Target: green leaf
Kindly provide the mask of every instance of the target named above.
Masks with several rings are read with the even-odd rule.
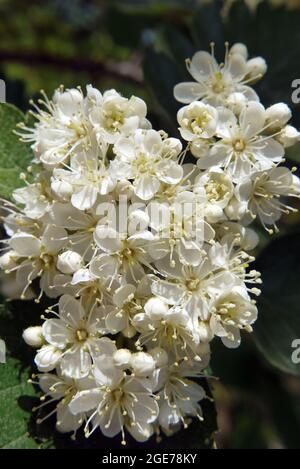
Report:
[[[6,364],[0,364],[0,426],[1,430],[0,435],[0,447],[5,449],[30,448],[38,448],[38,444],[29,434],[28,422],[30,417],[29,409],[26,409],[26,405],[30,400],[30,396],[34,396],[33,386],[27,383],[29,375],[27,368],[23,370],[19,361],[9,356]]]
[[[1,103],[0,106],[0,196],[6,198],[10,198],[11,194],[14,189],[23,185],[23,183],[19,178],[20,173],[25,170],[30,163],[33,157],[32,152],[29,146],[19,141],[19,137],[12,131],[16,130],[16,125],[20,122],[25,120],[25,117],[23,113],[15,107],[9,104]]]
[[[177,133],[176,124],[176,114],[179,108],[179,105],[174,98],[173,91],[174,86],[182,80],[182,74],[181,74],[178,66],[164,54],[149,51],[146,56],[144,63],[144,68],[145,82],[151,90],[156,100],[156,103],[161,115],[166,121],[163,127],[175,137]]]
[[[254,338],[259,349],[270,363],[281,370],[296,375],[300,375],[300,364],[293,363],[292,358],[293,349],[292,342],[296,339],[300,339],[300,316],[299,312],[300,298],[300,234],[295,234],[281,238],[270,243],[262,253],[257,262],[257,269],[262,272],[263,286],[263,292],[258,302],[258,309],[259,313],[257,321],[254,328]]]
[[[31,409],[39,403],[38,397],[40,393],[38,389],[28,382],[32,372],[37,370],[32,366],[34,353],[22,339],[22,331],[30,325],[39,323],[40,306],[28,301],[15,301],[0,303],[0,337],[4,340],[7,351],[6,356],[6,363],[0,363],[0,448],[7,449],[29,449],[48,448],[52,446],[53,421],[51,432],[43,425],[36,425],[36,416]]]
[[[25,360],[22,364],[18,353],[22,351],[23,346],[19,326],[13,325],[13,316],[7,305],[1,305],[0,316],[1,337],[5,340],[7,349],[6,358],[5,362],[0,364],[0,448],[7,449],[30,448],[38,448],[39,446],[35,439],[30,436],[29,431],[31,412],[31,407],[33,406],[35,391],[32,385],[27,382],[30,375],[30,369],[27,363],[27,354],[24,355]]]

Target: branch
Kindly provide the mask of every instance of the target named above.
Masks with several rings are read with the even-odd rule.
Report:
[[[30,66],[32,65],[39,66],[51,65],[60,68],[80,72],[88,72],[98,77],[104,76],[107,78],[118,80],[122,79],[137,85],[142,85],[143,83],[142,74],[140,66],[140,57],[135,57],[133,61],[122,62],[118,63],[109,63],[97,62],[86,59],[78,58],[80,59],[55,56],[45,53],[17,51],[0,51],[0,62],[18,62]]]

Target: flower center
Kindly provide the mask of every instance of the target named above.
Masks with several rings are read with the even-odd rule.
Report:
[[[88,336],[88,332],[84,329],[80,329],[76,331],[76,336],[79,342],[82,342],[86,340]]]
[[[47,253],[41,253],[40,258],[42,265],[44,270],[50,270],[54,263],[53,256]]]
[[[119,108],[115,108],[105,112],[105,126],[108,130],[112,131],[116,131],[123,125],[124,121],[124,114]]]
[[[212,87],[213,92],[216,93],[220,93],[225,90],[225,85],[223,81],[223,76],[221,72],[217,72],[214,76]]]
[[[189,291],[196,291],[199,287],[200,283],[200,279],[191,279],[186,282],[186,286]]]
[[[144,173],[152,174],[153,172],[153,166],[155,162],[153,159],[151,160],[150,161],[144,153],[140,153],[137,157],[135,163],[136,170],[138,174],[146,174]]]
[[[239,139],[235,141],[233,145],[235,151],[240,152],[244,151],[246,147],[246,144],[244,140],[240,139]]]
[[[210,179],[205,185],[205,189],[207,197],[208,200],[213,203],[218,201],[223,200],[228,191],[228,189],[226,185],[217,181]]]

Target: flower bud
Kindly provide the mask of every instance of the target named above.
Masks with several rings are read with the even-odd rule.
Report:
[[[132,185],[129,181],[125,180],[122,180],[117,183],[115,190],[117,196],[125,196],[129,199],[131,198],[134,192],[133,186]]]
[[[126,349],[120,349],[116,351],[113,356],[113,361],[115,366],[122,369],[126,369],[130,367],[131,357],[132,354],[131,354],[130,350]]]
[[[151,317],[151,319],[160,319],[167,313],[169,309],[167,304],[163,301],[156,297],[154,297],[149,299],[146,303],[144,307],[145,310],[147,315]]]
[[[248,57],[248,51],[246,45],[242,43],[235,43],[230,49],[230,54],[238,54],[242,56],[246,61]]]
[[[283,103],[278,103],[273,105],[266,109],[266,123],[269,124],[268,128],[268,132],[275,132],[281,129],[290,119],[292,115],[290,108],[285,104]]]
[[[247,210],[247,202],[243,202],[239,201],[234,197],[233,196],[231,200],[225,209],[226,214],[230,220],[240,220],[245,214]]]
[[[155,363],[153,357],[148,353],[142,352],[138,352],[131,355],[131,366],[133,370],[133,371],[137,376],[144,377],[148,376],[152,373],[155,368]]]
[[[239,115],[247,102],[247,99],[243,93],[239,92],[234,92],[229,95],[227,99],[227,103],[231,110],[237,115]]]
[[[82,267],[82,263],[83,263],[81,255],[74,251],[68,250],[59,255],[57,261],[57,267],[62,273],[67,274],[71,274],[77,271]]]
[[[63,352],[53,345],[47,344],[48,345],[43,345],[40,350],[39,349],[37,353],[34,360],[37,366],[40,371],[47,372],[53,370],[56,366],[60,359]]]
[[[23,331],[22,337],[26,344],[32,347],[39,348],[43,345],[44,341],[44,339],[42,333],[42,327],[40,326],[32,326],[34,327],[29,327]]]
[[[159,368],[167,365],[168,363],[168,356],[167,352],[163,349],[159,347],[156,347],[148,351],[148,352],[153,358],[157,367]]]
[[[261,57],[256,57],[254,58],[249,60],[246,64],[247,75],[252,81],[250,82],[254,83],[257,81],[266,73],[267,69],[267,65],[265,60]]]
[[[205,217],[206,217],[208,222],[211,223],[215,223],[219,221],[223,216],[223,212],[222,208],[217,205],[213,204],[208,204],[207,208],[206,206],[205,209]]]
[[[0,268],[3,270],[8,270],[13,268],[17,265],[15,261],[15,256],[17,256],[17,254],[13,251],[8,251],[0,257]]]
[[[282,130],[278,136],[275,138],[286,148],[290,147],[294,145],[298,142],[300,141],[300,132],[294,127],[290,125],[286,125]]]

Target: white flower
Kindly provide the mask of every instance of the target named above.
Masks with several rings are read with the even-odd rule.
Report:
[[[238,120],[231,110],[223,108],[219,110],[219,117],[216,135],[221,139],[216,144],[212,146],[211,150],[207,155],[197,161],[198,166],[203,169],[209,168],[213,166],[219,166],[224,168],[232,178],[235,183],[245,178],[249,177],[253,172],[263,170],[269,170],[277,163],[281,161],[284,155],[284,149],[272,136],[262,135],[267,126],[265,111],[260,103],[249,102],[241,113]]]
[[[234,92],[239,92],[244,94],[248,100],[258,101],[258,98],[253,89],[247,86],[248,78],[254,79],[253,70],[253,66],[247,64],[246,57],[233,47],[229,52],[226,43],[226,50],[224,66],[218,65],[214,56],[214,47],[212,47],[212,55],[204,51],[196,52],[191,60],[187,60],[187,67],[189,72],[196,81],[180,83],[175,86],[174,91],[175,98],[180,102],[185,103],[190,103],[199,99],[212,105],[217,105],[226,104],[227,97]],[[257,71],[256,78],[260,77],[263,71],[261,66]]]
[[[193,191],[196,193],[203,188],[205,189],[205,194],[207,201],[205,205],[204,214],[208,221],[208,222],[215,223],[224,217],[223,210],[228,204],[233,194],[234,188],[230,177],[218,167],[213,167],[209,170],[202,173],[195,178]]]
[[[252,332],[251,324],[257,319],[257,309],[255,305],[250,299],[245,288],[235,286],[231,291],[224,291],[216,301],[211,305],[209,318],[207,324],[209,327],[212,335],[210,339],[215,335],[221,338],[222,341],[225,346],[231,348],[235,348],[239,346],[241,341],[240,334],[240,330],[244,329],[248,332]]]
[[[77,414],[76,416],[71,413],[69,409],[69,404],[76,393],[82,389],[88,388],[93,385],[93,381],[87,378],[79,380],[73,380],[62,375],[59,369],[57,371],[57,375],[53,373],[44,373],[38,375],[38,383],[44,394],[42,398],[44,402],[40,405],[34,408],[35,411],[39,410],[55,402],[55,408],[52,410],[42,418],[38,417],[37,424],[41,423],[56,412],[56,428],[59,432],[66,433],[72,431],[74,436],[76,435],[76,431],[83,423],[87,419],[84,413]]]
[[[110,333],[114,334],[121,332],[126,337],[132,338],[136,333],[136,331],[132,324],[132,320],[136,314],[142,310],[145,301],[144,298],[150,295],[149,279],[145,277],[138,283],[137,287],[128,283],[119,287],[114,293],[112,297],[113,306],[107,313],[105,321],[107,327]]]
[[[193,320],[197,317],[205,317],[208,310],[208,298],[213,298],[226,287],[231,286],[235,283],[235,278],[225,261],[219,262],[220,258],[216,245],[204,252],[200,264],[196,266],[181,264],[178,259],[175,265],[170,265],[169,260],[162,259],[156,262],[156,266],[159,271],[165,278],[154,280],[151,287],[153,295],[157,296],[170,305],[178,305],[182,306]]]
[[[12,195],[15,201],[20,204],[24,205],[23,209],[23,213],[27,216],[33,219],[39,219],[45,215],[49,210],[51,206],[52,200],[50,184],[49,178],[49,174],[44,172],[39,175],[36,182],[14,190]]]
[[[168,138],[163,140],[159,132],[152,130],[137,130],[132,137],[119,139],[113,148],[117,156],[111,163],[111,171],[118,179],[122,179],[126,178],[133,181],[133,185],[135,193],[141,200],[149,200],[160,190],[161,183],[172,184],[177,184],[181,179],[183,175],[182,167],[175,160],[179,154],[182,147],[180,141],[176,139]]]
[[[112,89],[105,92],[101,98],[91,110],[90,115],[90,119],[95,129],[97,136],[99,142],[115,143],[118,138],[122,135],[128,135],[139,128],[149,127],[149,123],[146,119],[147,108],[145,102],[140,98],[133,96],[129,99],[121,96],[117,91]]]
[[[179,129],[181,135],[184,140],[191,141],[199,139],[204,139],[211,138],[215,133],[217,125],[218,113],[216,109],[209,105],[201,102],[195,102],[183,107],[177,112],[177,120],[180,126]]]
[[[97,215],[97,206],[88,211],[78,210],[69,203],[61,203],[55,202],[52,206],[50,213],[51,218],[54,224],[67,230],[68,232],[68,245],[70,245],[71,250],[75,250],[77,252],[86,260],[90,260],[94,252],[95,243],[94,240],[94,232],[97,224],[102,222],[101,221],[100,215]]]
[[[121,370],[114,366],[112,360],[108,355],[102,358],[96,359],[93,373],[96,383],[96,387],[90,390],[85,390],[77,393],[69,405],[70,409],[75,415],[82,412],[89,412],[90,416],[85,427],[85,433],[88,438],[99,426],[104,436],[113,437],[121,432],[122,434],[122,444],[126,444],[124,428],[138,441],[145,441],[150,437],[153,432],[152,424],[156,419],[158,415],[158,405],[152,393],[151,382],[144,378],[138,378],[127,375]]]
[[[150,219],[150,226],[155,235],[155,241],[149,245],[149,251],[152,257],[157,260],[168,257],[172,265],[175,262],[173,258],[176,254],[184,264],[189,264],[198,265],[201,259],[202,253],[202,246],[204,242],[208,242],[214,238],[214,231],[204,218],[205,214],[205,198],[204,191],[199,191],[194,193],[189,191],[183,191],[174,196],[171,203],[153,201],[148,204],[147,209]]]
[[[48,343],[58,348],[62,353],[60,360],[61,369],[63,374],[74,379],[79,379],[88,375],[91,369],[93,358],[101,353],[105,349],[110,349],[112,342],[107,338],[99,338],[106,331],[103,325],[103,319],[95,303],[89,311],[85,312],[80,302],[76,300],[69,295],[63,295],[59,301],[59,313],[55,319],[47,319],[43,324],[42,329],[43,335]]]
[[[32,146],[37,159],[44,163],[47,166],[54,166],[68,160],[70,156],[77,151],[87,150],[94,142],[96,137],[93,131],[92,125],[89,121],[87,111],[87,101],[94,99],[95,93],[91,87],[87,87],[87,98],[84,98],[82,91],[78,89],[70,89],[65,91],[60,88],[56,90],[51,101],[43,94],[44,100],[39,100],[45,109],[40,108],[33,103],[37,112],[31,112],[37,120],[37,122],[34,128],[29,128],[24,125],[20,125],[21,130],[20,134],[24,142],[33,142]]]
[[[257,246],[259,242],[259,238],[256,232],[252,229],[244,226],[238,223],[231,221],[224,221],[216,227],[217,234],[217,238],[220,239],[221,244],[230,246],[231,245],[239,246],[242,250],[247,251],[251,251]]]
[[[105,159],[105,148],[100,155],[92,153],[81,153],[72,157],[69,170],[57,168],[53,170],[53,182],[59,181],[62,183],[66,183],[72,186],[71,202],[74,207],[80,210],[84,210],[92,208],[96,202],[98,195],[106,195],[114,189],[116,182],[111,174],[105,166],[104,157]]]
[[[103,265],[109,265],[114,272],[114,278],[119,273],[125,277],[128,281],[134,284],[145,275],[144,266],[149,266],[152,259],[148,252],[147,248],[154,238],[153,234],[148,231],[138,232],[129,236],[125,234],[118,233],[115,229],[99,225],[95,228],[94,239],[99,249],[103,252],[91,262],[90,269],[91,273],[95,276],[103,269]]]
[[[44,392],[38,423],[56,413],[58,431],[75,433],[82,425],[87,437],[98,429],[111,438],[121,432],[124,445],[126,430],[140,443],[161,430],[169,435],[190,423],[192,416],[202,421],[201,400],[208,396],[198,382],[210,361],[210,342],[218,336],[226,347],[236,348],[241,342],[240,330],[250,332],[257,315],[256,303],[250,296],[260,294],[261,273],[247,268],[255,258],[247,252],[258,246],[258,234],[248,226],[256,217],[270,233],[278,228],[276,224],[282,213],[294,211],[282,198],[300,196],[300,182],[292,170],[280,165],[284,160],[284,149],[299,141],[299,132],[288,124],[292,111],[282,102],[265,109],[250,86],[266,72],[266,62],[260,57],[249,59],[246,45],[236,43],[229,49],[227,44],[224,64],[217,64],[213,53],[197,52],[186,65],[196,82],[180,83],[174,89],[176,98],[186,104],[177,113],[179,131],[186,144],[184,150],[179,139],[170,137],[163,131],[154,131],[146,118],[146,104],[138,97],[124,98],[115,89],[102,93],[89,85],[85,94],[79,89],[57,89],[51,102],[43,93],[42,109],[36,107],[34,130],[21,125],[22,140],[31,142],[37,165],[26,168],[32,182],[22,173],[26,186],[13,191],[14,202],[3,201],[3,223],[7,236],[2,242],[0,267],[5,273],[0,292],[14,298],[34,298],[36,287],[40,286],[39,302],[42,294],[60,298],[41,315],[43,323],[23,330],[23,338],[27,344],[36,348],[35,363],[39,371],[38,383]],[[52,404],[52,410],[43,416],[42,407]],[[198,160],[185,164],[192,155]]]
[[[44,291],[48,296],[53,297],[57,296],[55,289],[55,285],[54,278],[57,273],[56,266],[56,260],[57,254],[67,241],[67,232],[62,228],[57,227],[48,224],[40,239],[28,233],[20,232],[13,235],[10,240],[10,245],[13,249],[20,257],[20,261],[15,269],[17,273],[16,279],[18,284],[23,286],[23,290],[21,298],[26,294],[26,291],[30,286],[35,278],[40,278],[40,291],[39,299]]]
[[[280,196],[298,197],[300,193],[300,182],[298,177],[294,175],[288,168],[282,167],[276,167],[268,171],[258,172],[253,175],[250,180],[245,181],[238,185],[236,189],[238,199],[242,204],[243,200],[247,203],[251,218],[253,219],[257,216],[266,230],[272,233],[272,229],[265,225],[273,225],[275,230],[278,231],[276,224],[282,214],[292,212],[297,210],[280,200]]]
[[[192,377],[198,377],[202,376],[202,370],[206,363],[201,363],[197,362],[192,365],[183,361],[178,365],[168,365],[157,370],[154,379],[156,383],[156,387],[159,391],[159,423],[166,434],[169,435],[179,430],[182,425],[187,428],[189,421],[188,417],[197,417],[201,423],[204,419],[199,401],[203,400],[206,396],[206,392],[201,386],[190,379]]]
[[[191,317],[186,310],[179,306],[168,307],[166,313],[162,308],[160,316],[156,311],[155,316],[153,313],[152,301],[149,300],[150,303],[146,303],[144,308],[145,312],[137,314],[133,319],[134,327],[141,333],[136,343],[138,347],[146,345],[150,347],[157,346],[175,354],[177,360],[184,358],[200,360],[198,345],[199,345],[199,339],[194,328]]]

